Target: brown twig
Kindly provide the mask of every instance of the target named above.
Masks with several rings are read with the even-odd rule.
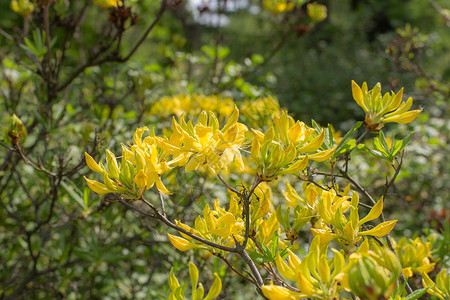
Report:
[[[234,267],[226,258],[222,256],[217,256],[221,259],[237,274],[246,280],[252,283],[252,284],[257,285],[257,283],[252,279],[246,276],[240,272],[236,269]]]

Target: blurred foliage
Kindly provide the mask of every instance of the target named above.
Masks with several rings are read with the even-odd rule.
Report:
[[[114,204],[115,198],[109,194],[103,199],[90,192],[82,177],[88,174],[83,155],[85,151],[95,158],[103,156],[106,148],[119,151],[119,141],[131,140],[134,128],[141,126],[167,127],[183,101],[196,101],[200,110],[217,95],[240,102],[245,123],[256,122],[262,129],[273,116],[264,114],[259,100],[275,98],[299,119],[316,119],[320,124],[333,123],[337,131],[348,131],[352,120],[364,119],[349,93],[352,79],[360,83],[366,79],[371,87],[378,81],[396,92],[403,85],[424,110],[415,125],[403,167],[385,208],[392,218],[400,219],[396,228],[401,236],[412,237],[423,229],[436,241],[435,258],[448,268],[450,173],[448,161],[450,74],[450,38],[445,16],[428,1],[412,0],[377,1],[371,0],[319,1],[324,7],[311,7],[313,1],[274,1],[278,8],[267,9],[266,1],[223,1],[189,2],[173,0],[157,1],[149,0],[123,1],[125,6],[105,8],[90,1],[55,0],[34,2],[34,10],[24,14],[13,12],[10,1],[0,1],[0,111],[2,146],[0,154],[0,298],[9,299],[150,299],[166,298],[171,292],[167,283],[172,265],[177,276],[188,277],[186,266],[192,258],[171,248],[165,232],[154,220],[140,217],[124,207]],[[170,197],[167,211],[174,219],[193,220],[208,202],[227,192],[206,180],[200,172],[181,176],[177,170],[169,175],[177,183],[173,191],[179,197]],[[220,261],[204,260],[198,264],[201,282],[212,282],[214,274],[203,270],[213,270],[223,278],[222,299],[246,299],[255,292]],[[385,181],[376,181],[380,174],[388,172],[389,163],[377,161],[368,153],[353,159],[355,177],[373,190],[381,189]],[[394,128],[387,125],[389,136],[404,140],[411,128],[408,124]],[[16,121],[13,128],[19,147],[11,142],[11,118],[14,114],[22,121],[23,127]],[[218,114],[228,114],[229,104],[220,101]],[[278,102],[265,101],[269,112]],[[437,6],[449,9],[444,1],[437,1]],[[211,95],[206,101],[199,94]]]

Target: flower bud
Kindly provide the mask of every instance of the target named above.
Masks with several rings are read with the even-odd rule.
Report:
[[[6,138],[7,142],[9,142],[14,145],[20,143],[18,144],[23,144],[24,141],[27,135],[26,127],[25,127],[20,119],[14,114],[10,117],[9,126],[6,134]]]

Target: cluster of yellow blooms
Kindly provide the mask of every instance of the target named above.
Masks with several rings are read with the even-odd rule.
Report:
[[[213,273],[215,278],[212,285],[209,290],[208,294],[203,299],[204,293],[204,289],[202,283],[198,283],[199,273],[198,269],[191,261],[189,264],[189,271],[192,287],[192,291],[191,300],[211,300],[218,296],[222,288],[222,283],[220,278],[217,273]],[[171,294],[168,296],[168,300],[185,300],[183,293],[184,286],[179,284],[178,280],[173,273],[173,267],[170,272],[169,279],[169,286],[171,290]]]
[[[13,0],[10,2],[10,6],[13,11],[19,14],[23,17],[26,17],[31,14],[34,10],[34,4],[29,0]]]
[[[38,1],[22,0],[11,0],[10,5],[11,9],[17,13],[24,17],[26,17],[31,14],[34,11],[35,7],[35,3]],[[122,1],[118,0],[93,0],[94,3],[100,7],[103,8],[117,7],[123,5]]]
[[[94,3],[102,8],[107,8],[120,6],[122,5],[122,1],[118,0],[93,0]]]
[[[233,111],[235,105],[233,100],[231,98],[223,97],[216,95],[204,95],[195,94],[191,95],[179,95],[167,97],[164,97],[155,101],[150,111],[150,114],[165,117],[173,115],[180,117],[182,115],[195,116],[204,111],[209,111],[215,113],[219,118],[229,116]]]
[[[246,116],[258,111],[266,131],[239,123],[239,110],[231,100],[224,100],[224,106],[219,105],[219,96],[179,96],[161,100],[154,110],[164,111],[173,99],[190,112],[199,110],[198,118],[186,120],[181,111],[172,110],[169,114],[179,114],[178,118],[173,117],[169,137],[161,137],[144,127],[138,128],[134,134],[132,144],[122,146],[121,162],[108,150],[106,154],[107,167],[86,154],[86,162],[91,169],[103,176],[103,183],[85,178],[90,188],[98,194],[119,193],[129,200],[142,200],[144,192],[155,185],[159,192],[169,194],[160,177],[175,167],[184,167],[185,171],[201,170],[217,175],[234,165],[237,170],[251,168],[256,176],[257,188],[243,187],[243,192],[233,191],[225,208],[216,200],[212,208],[207,203],[201,216],[197,217],[192,227],[178,220],[174,221],[181,236],[168,234],[170,242],[180,251],[199,249],[224,257],[227,253],[213,244],[230,250],[245,244],[245,250],[265,259],[261,264],[273,263],[281,276],[275,276],[272,283],[261,286],[261,291],[268,299],[337,299],[344,290],[362,299],[389,299],[398,288],[397,279],[403,273],[407,278],[416,273],[422,276],[427,292],[442,299],[449,298],[449,276],[443,269],[434,284],[428,275],[434,267],[431,256],[431,243],[415,239],[403,239],[395,244],[396,254],[382,245],[381,239],[393,230],[397,220],[384,221],[373,227],[366,224],[381,217],[383,206],[383,197],[378,200],[364,217],[360,218],[360,195],[348,185],[343,190],[336,185],[328,190],[319,184],[304,183],[302,196],[288,181],[283,196],[289,208],[283,211],[280,207],[274,210],[272,192],[269,183],[286,174],[299,175],[311,161],[323,162],[330,159],[336,151],[336,142],[325,145],[325,139],[333,140],[329,130],[312,128],[279,110],[279,105],[273,98],[259,99],[261,104],[267,104],[270,109],[263,110],[250,102],[244,103],[243,110]],[[353,82],[353,97],[366,113],[365,125],[369,131],[379,131],[386,122],[409,123],[419,114],[420,110],[408,111],[413,100],[402,103],[402,91],[381,96],[379,84],[370,92],[364,83],[362,88]],[[312,241],[307,255],[302,258],[293,253],[294,243],[301,229],[307,222],[311,224]],[[190,264],[193,299],[203,299],[203,286],[198,284],[198,269]],[[168,299],[184,299],[181,286],[171,271],[169,282],[172,292]],[[221,288],[220,279],[216,276],[213,286],[205,299],[212,299],[218,295]],[[208,99],[209,111],[205,111],[199,99]],[[328,250],[331,241],[342,248]],[[262,253],[269,248],[275,250],[272,254]],[[229,117],[221,121],[216,114]],[[252,124],[258,123],[258,119],[250,119]],[[296,282],[295,288],[287,282]],[[395,300],[404,299],[396,294]],[[250,210],[246,212],[245,200]],[[246,213],[249,221],[246,229]],[[292,207],[294,218],[289,214]],[[268,115],[273,121],[267,123]],[[150,135],[142,137],[148,130]],[[334,254],[330,260],[328,253]]]

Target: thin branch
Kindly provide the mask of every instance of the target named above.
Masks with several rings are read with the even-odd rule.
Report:
[[[158,195],[161,203],[161,210],[163,215],[166,216],[165,207],[165,205],[162,193],[156,188],[157,192]]]
[[[217,256],[221,259],[237,274],[246,280],[252,283],[252,284],[257,285],[257,283],[252,279],[246,276],[240,272],[236,269],[234,267],[226,258],[222,256]]]
[[[224,185],[231,191],[236,194],[240,197],[242,197],[242,194],[236,189],[232,187],[218,174],[217,175],[217,176]]]
[[[262,181],[259,177],[256,177],[254,182],[249,192],[245,195],[244,202],[245,225],[245,235],[242,247],[244,249],[246,248],[249,236],[250,224],[250,199],[252,195],[257,187]]]
[[[448,12],[447,12],[441,7],[433,0],[429,0],[429,1],[435,10],[444,18],[445,22],[449,23],[450,21],[450,16]]]
[[[56,177],[57,175],[57,174],[46,169],[42,164],[39,166],[37,165],[26,157],[18,143],[17,143],[13,146],[15,146],[15,149],[18,153],[22,159],[25,163],[31,166],[38,171],[43,172],[51,176]]]
[[[386,177],[386,183],[384,188],[383,199],[386,199],[388,190],[392,186],[396,179],[401,169],[403,161],[404,151],[402,151],[400,155],[400,159],[398,161],[396,158],[398,165],[398,166],[392,165],[395,171],[394,175],[393,176],[389,182],[387,179]]]
[[[127,206],[136,210],[144,214],[145,215],[155,217],[170,227],[180,232],[181,232],[194,239],[209,246],[225,251],[236,253],[238,251],[234,248],[227,247],[211,242],[200,237],[178,226],[167,219],[167,217],[160,213],[156,207],[146,200],[142,198],[140,200],[144,202],[148,206],[155,212],[155,215],[151,215],[142,211],[142,210],[136,208],[135,206],[128,203],[122,198],[120,196],[119,201]]]
[[[10,40],[14,40],[13,37],[1,28],[0,29],[0,34],[6,38],[6,39]]]
[[[345,171],[341,169],[338,166],[338,170],[340,171],[344,178],[346,178],[351,183],[362,193],[367,197],[374,206],[377,203],[367,191],[364,187],[363,187],[354,179]]]
[[[152,23],[147,29],[144,33],[143,35],[133,48],[129,53],[129,54],[119,60],[120,62],[124,62],[128,60],[137,50],[143,42],[144,42],[148,35],[161,18],[167,7],[167,0],[162,0],[160,8],[157,15],[155,19]]]

